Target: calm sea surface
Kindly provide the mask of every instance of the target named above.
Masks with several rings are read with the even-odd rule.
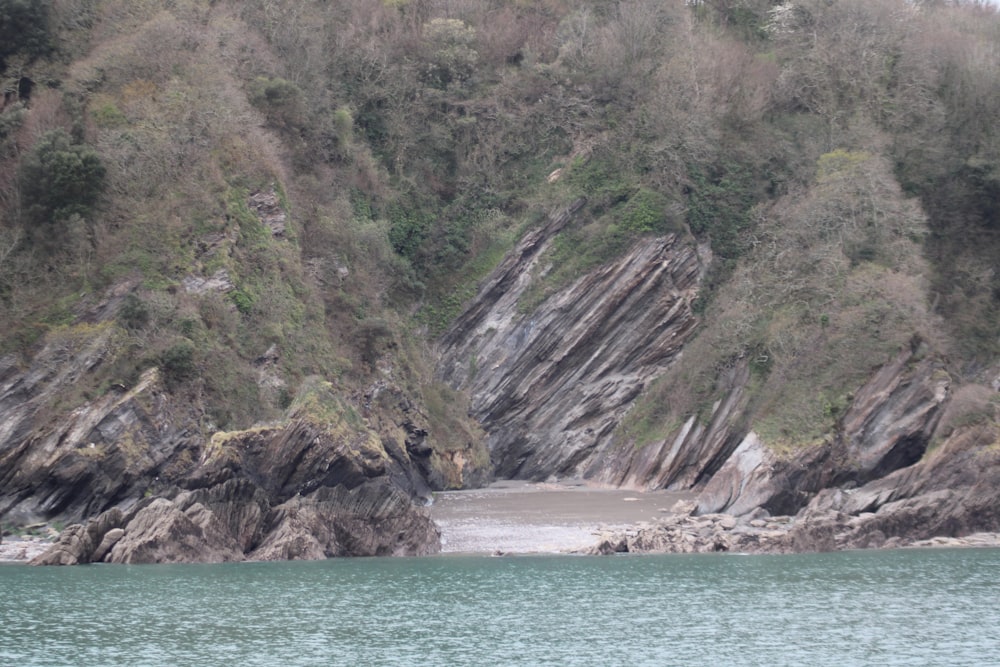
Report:
[[[691,665],[1000,665],[1000,550],[915,550],[784,556],[528,557],[443,557],[414,559],[349,559],[320,562],[161,566],[0,567],[0,665],[148,666],[183,665]]]

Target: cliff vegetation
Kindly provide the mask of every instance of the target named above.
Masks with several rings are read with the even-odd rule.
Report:
[[[411,495],[482,483],[492,475],[582,475],[613,484],[702,488],[752,432],[777,461],[824,448],[854,452],[849,460],[826,454],[827,477],[788,482],[808,495],[829,484],[862,483],[916,461],[955,430],[995,422],[1000,366],[1000,14],[976,0],[326,0],[0,0],[0,516],[6,523],[82,519],[162,493],[175,513],[190,512],[175,489],[219,489],[235,476],[258,486],[239,492],[288,515],[254,522],[259,537],[225,549],[226,559],[261,549],[266,531],[293,524],[290,497],[312,494],[325,509],[337,484],[382,476]],[[291,461],[260,439],[308,431],[360,471],[341,477]],[[869,460],[853,426],[918,405],[929,410],[910,439],[883,439],[886,455]],[[278,488],[262,461],[291,466]],[[307,553],[342,553],[331,536]],[[878,372],[891,366],[898,374],[879,385]],[[894,398],[863,398],[877,385]],[[920,386],[919,400],[892,392]],[[944,411],[947,389],[962,403]]]

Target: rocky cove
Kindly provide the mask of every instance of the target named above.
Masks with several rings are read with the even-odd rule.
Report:
[[[437,376],[469,401],[469,413],[482,425],[489,462],[475,454],[485,443],[470,440],[462,449],[436,447],[436,425],[389,372],[361,394],[347,395],[318,378],[301,387],[282,420],[239,431],[203,435],[196,406],[173,397],[155,368],[146,371],[133,386],[111,386],[104,395],[61,409],[55,400],[109,356],[115,332],[112,320],[130,286],[123,284],[79,316],[89,326],[77,339],[50,339],[25,368],[9,355],[0,361],[0,515],[7,524],[61,521],[69,525],[35,564],[197,562],[430,554],[441,551],[441,533],[426,506],[436,490],[483,487],[490,479],[570,480],[602,488],[683,494],[690,504],[663,503],[659,516],[615,523],[588,520],[596,546],[557,544],[555,550],[599,553],[697,551],[783,552],[903,546],[937,540],[991,541],[972,535],[1000,532],[1000,437],[996,421],[955,422],[944,435],[939,425],[954,391],[941,359],[918,340],[894,353],[856,389],[827,438],[786,452],[767,445],[749,424],[751,375],[744,363],[727,372],[719,400],[677,425],[668,438],[640,447],[623,438],[618,426],[647,384],[670,371],[699,327],[694,310],[709,252],[676,234],[640,242],[623,256],[546,297],[531,310],[518,306],[553,239],[584,206],[583,200],[553,213],[547,223],[524,237],[493,272],[437,345]],[[996,387],[984,387],[983,405],[996,407]]]

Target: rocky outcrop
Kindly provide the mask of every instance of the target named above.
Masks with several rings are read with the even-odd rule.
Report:
[[[116,385],[103,395],[65,411],[57,404],[72,388],[77,379],[105,361],[113,346],[114,328],[109,324],[100,324],[79,335],[79,339],[53,338],[35,357],[32,364],[22,373],[9,356],[0,367],[0,455],[0,516],[12,523],[24,525],[57,517],[70,522],[88,518],[115,504],[141,497],[157,477],[167,478],[185,472],[185,464],[200,447],[201,436],[193,413],[175,408],[162,386],[156,369],[147,370],[133,386]]]
[[[623,439],[605,451],[593,461],[586,474],[589,478],[612,485],[639,488],[683,490],[699,487],[719,469],[738,445],[746,406],[746,387],[750,376],[747,363],[740,363],[720,375],[719,384],[726,390],[723,398],[714,402],[706,420],[699,415],[691,415],[672,437],[641,447]]]
[[[981,532],[1000,532],[1000,424],[992,423],[959,430],[942,445],[917,464],[900,470],[858,488],[831,488],[819,493],[800,514],[789,536],[790,549],[805,550],[897,546],[939,537],[954,538]]]
[[[475,299],[440,341],[439,377],[471,395],[471,413],[488,432],[488,443],[497,477],[535,479],[581,473],[600,457],[624,412],[648,381],[662,373],[678,354],[697,323],[691,308],[704,268],[695,246],[675,235],[641,241],[616,261],[587,274],[552,296],[530,312],[522,312],[520,303],[552,238],[571,220],[583,203],[579,202],[550,218],[548,225],[525,236],[484,283]]]
[[[737,517],[725,514],[694,515],[695,503],[681,501],[654,525],[645,525],[622,531],[603,533],[595,545],[584,552],[593,555],[607,555],[617,553],[703,553],[726,552],[749,553],[783,551],[791,518],[786,516],[780,517],[769,517],[766,512],[759,512],[751,516]]]
[[[754,553],[773,553],[912,546],[1000,546],[1000,425],[996,422],[959,430],[940,447],[919,462],[856,488],[825,488],[794,516],[773,516],[761,507],[741,516],[715,513],[696,515],[697,503],[677,507],[655,524],[603,535],[589,553],[677,553],[727,551]]]
[[[268,191],[257,191],[249,195],[247,199],[248,207],[255,212],[261,222],[274,237],[283,238],[286,230],[287,214],[274,185]]]
[[[754,432],[748,433],[732,454],[704,486],[698,499],[698,513],[728,512],[739,516],[761,506],[773,514],[794,514],[820,490],[834,486],[862,484],[914,463],[922,457],[933,433],[948,393],[950,380],[934,359],[916,359],[914,350],[907,348],[879,370],[858,392],[838,425],[837,433],[825,442],[790,453],[779,454],[766,446]]]
[[[408,495],[393,487],[375,482],[369,482],[349,491],[344,486],[324,487],[305,497],[298,496],[277,507],[271,514],[266,527],[267,535],[261,543],[248,557],[254,560],[316,559],[340,556],[397,556],[434,554],[440,552],[440,532],[424,509],[414,507]]]
[[[234,477],[209,487],[145,499],[127,510],[114,508],[85,523],[69,526],[51,548],[31,562],[37,565],[64,565],[97,562],[120,563],[219,562],[244,560],[319,559],[336,556],[424,555],[440,550],[440,535],[425,510],[412,502],[410,496],[382,478],[366,479],[351,489],[344,484],[321,486],[309,493],[278,502],[281,495],[268,491],[245,477]]]
[[[180,402],[164,388],[157,368],[148,369],[133,386],[118,385],[68,411],[60,407],[79,379],[113,356],[114,338],[122,333],[112,323],[78,326],[69,337],[52,337],[25,371],[9,356],[0,361],[0,508],[4,522],[21,526],[53,520],[72,524],[37,562],[51,565],[99,561],[120,563],[242,560],[246,558],[304,557],[434,552],[439,546],[439,535],[421,507],[431,491],[404,443],[405,429],[392,423],[380,433],[327,383],[313,379],[302,384],[285,420],[277,424],[205,437],[198,425],[197,408]],[[286,544],[297,539],[313,540],[317,547],[298,554]],[[250,556],[266,542],[265,550]]]

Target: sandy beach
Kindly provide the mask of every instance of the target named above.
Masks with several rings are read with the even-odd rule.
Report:
[[[540,483],[510,480],[497,482],[484,489],[438,492],[429,511],[442,532],[442,552],[447,553],[568,553],[595,545],[596,533],[651,522],[670,509],[676,501],[692,497],[689,493],[660,491],[646,492],[604,488],[574,482]]]

